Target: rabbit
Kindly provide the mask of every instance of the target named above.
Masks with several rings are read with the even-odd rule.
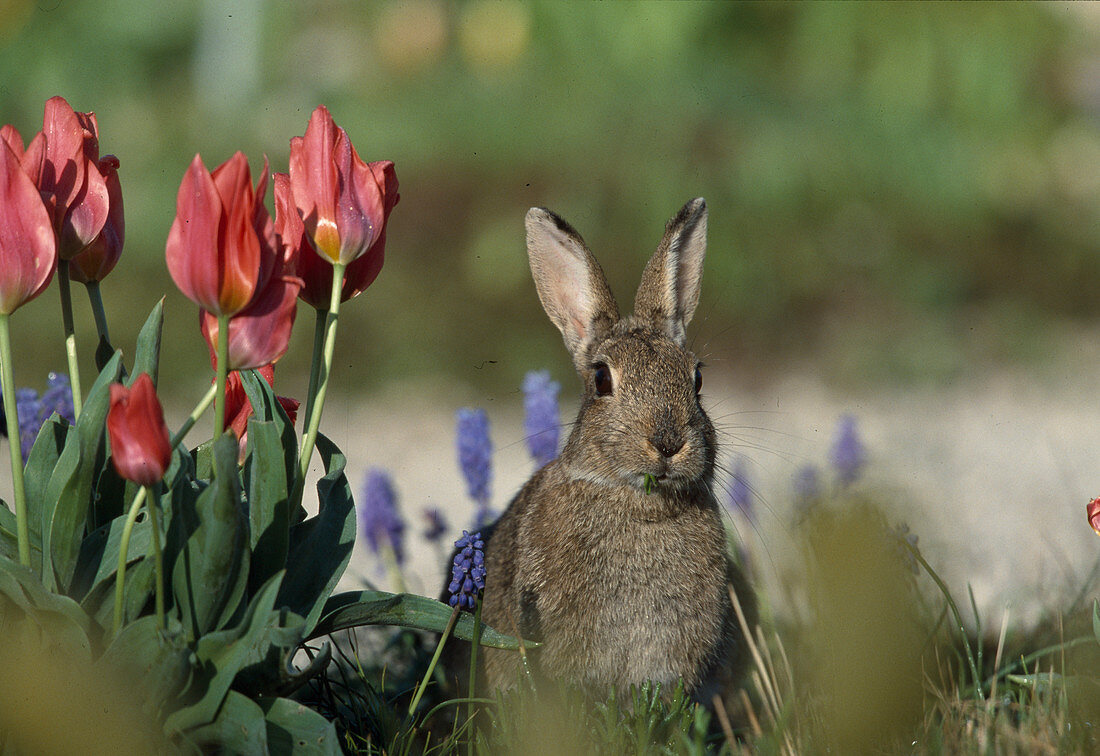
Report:
[[[729,593],[734,589],[751,628],[756,620],[756,600],[740,570],[729,560],[723,520],[712,490],[716,453],[716,432],[700,402],[701,375],[699,359],[686,348],[686,329],[698,304],[707,230],[706,202],[701,198],[690,201],[667,224],[663,239],[644,270],[635,299],[634,315],[622,318],[602,270],[577,231],[547,209],[533,208],[526,215],[527,248],[532,273],[543,308],[561,334],[585,387],[579,413],[560,455],[535,473],[485,535],[485,583],[481,619],[491,627],[542,644],[526,654],[529,667],[538,676],[591,688],[626,689],[651,679],[669,693],[681,679],[689,696],[706,703],[745,670],[748,653]],[[494,688],[513,686],[520,679],[525,661],[515,652],[484,648],[484,678]]]

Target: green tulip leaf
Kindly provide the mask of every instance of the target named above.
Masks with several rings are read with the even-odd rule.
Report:
[[[117,570],[122,531],[127,517],[119,516],[106,525],[90,533],[82,542],[70,594],[92,613],[96,613],[89,607],[95,604],[94,600],[89,604],[86,600],[93,590],[113,592],[115,574]],[[132,529],[129,547],[130,563],[142,557],[149,551],[151,530],[149,523],[147,519],[135,523]]]
[[[158,382],[159,358],[162,335],[164,298],[162,297],[153,308],[145,323],[140,331],[136,341],[133,372],[127,385],[138,375],[144,372],[149,374],[155,386]]]
[[[0,556],[0,616],[7,622],[13,621],[19,612],[24,614],[41,628],[43,635],[59,645],[80,653],[90,661],[91,655],[91,644],[89,637],[92,626],[90,619],[77,603],[68,597],[47,590],[32,571],[12,560]]]
[[[182,732],[210,723],[214,720],[234,680],[243,668],[266,660],[272,647],[293,647],[303,638],[301,618],[273,609],[284,573],[278,573],[262,587],[252,600],[238,625],[228,629],[204,634],[195,645],[196,660],[204,675],[192,687],[196,699],[194,703],[170,715],[165,726],[169,733]]]
[[[239,475],[237,466],[238,444],[233,434],[223,434],[213,444],[214,473],[212,482],[192,502],[185,496],[179,503],[178,523],[172,528],[174,537],[184,539],[176,557],[172,572],[172,588],[185,630],[194,638],[226,626],[240,611],[247,584],[249,563],[248,544],[248,521],[242,507]]]
[[[436,632],[444,632],[454,609],[434,599],[411,594],[393,594],[380,591],[365,590],[337,594],[328,600],[318,623],[310,632],[311,639],[342,630],[367,625],[389,625]],[[481,645],[510,650],[519,649],[519,643],[514,637],[503,634],[483,624],[480,639]],[[474,630],[474,614],[462,611],[453,631],[454,637],[472,641]],[[524,646],[531,649],[539,644],[525,640]]]
[[[43,583],[50,589],[67,590],[73,576],[94,492],[93,485],[106,457],[106,418],[110,404],[109,385],[118,380],[121,369],[121,353],[116,353],[94,383],[75,426],[66,436],[65,444],[46,489],[41,514],[44,556],[42,570]]]
[[[42,511],[47,498],[47,490],[48,486],[66,442],[71,426],[66,420],[54,413],[42,426],[26,461],[24,474],[28,519],[28,527],[32,551],[32,564],[36,569],[41,570],[42,525],[43,519]]]
[[[176,698],[184,689],[193,672],[192,653],[185,642],[183,631],[178,622],[171,621],[167,631],[158,631],[155,616],[147,615],[123,626],[103,655],[95,663],[96,668],[106,674],[113,674],[140,688],[145,710],[162,716],[176,705]]]
[[[318,514],[294,526],[290,533],[290,548],[287,560],[287,575],[278,602],[306,618],[306,631],[310,630],[316,623],[323,611],[325,602],[338,582],[350,560],[356,534],[356,525],[354,503],[350,486],[344,473],[346,458],[335,445],[323,435],[318,434],[316,447],[321,456],[327,474],[318,481],[319,510]]]
[[[300,756],[337,756],[342,753],[334,724],[315,711],[299,703],[286,698],[260,698],[258,702],[264,712],[267,725],[267,740],[272,753]]]
[[[6,557],[14,561],[18,561],[18,550],[17,519],[14,513],[5,502],[0,501],[0,556]]]
[[[278,571],[285,568],[289,547],[290,516],[289,511],[289,498],[297,472],[297,438],[292,424],[267,382],[254,371],[244,371],[240,377],[254,411],[248,422],[248,438],[243,471],[244,488],[248,495],[252,557],[249,589],[254,590]]]
[[[184,736],[186,740],[195,745],[204,753],[229,753],[244,756],[266,756],[270,753],[289,753],[289,751],[271,751],[267,740],[268,727],[264,712],[260,705],[245,695],[230,689],[213,722],[188,730]]]

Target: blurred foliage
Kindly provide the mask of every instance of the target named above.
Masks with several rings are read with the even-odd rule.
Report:
[[[162,260],[179,180],[196,151],[211,168],[242,148],[257,171],[266,152],[274,170],[286,170],[289,137],[303,133],[310,110],[324,101],[367,160],[394,159],[403,197],[391,221],[386,268],[373,288],[347,308],[336,391],[353,391],[374,381],[440,374],[486,391],[515,385],[527,368],[551,364],[564,377],[570,363],[541,313],[525,264],[522,218],[529,205],[550,206],[576,225],[601,259],[624,307],[665,220],[692,196],[709,200],[711,251],[697,331],[709,359],[726,369],[755,372],[815,353],[837,377],[879,380],[952,378],[973,364],[1045,354],[1052,323],[1094,317],[1093,285],[1100,271],[1099,87],[1100,13],[1096,8],[1040,5],[641,3],[356,2],[219,0],[152,7],[136,0],[44,4],[6,0],[0,2],[0,122],[12,122],[27,137],[39,128],[43,101],[55,93],[98,115],[103,151],[119,155],[128,221],[124,261],[103,286],[116,343],[128,344],[154,299],[166,292],[167,341],[192,345],[177,363],[204,355],[192,306],[174,290]],[[16,318],[16,350],[42,374],[62,364],[56,295],[48,292]],[[307,365],[313,316],[305,309],[282,372],[299,380]],[[201,391],[206,375],[183,378]]]

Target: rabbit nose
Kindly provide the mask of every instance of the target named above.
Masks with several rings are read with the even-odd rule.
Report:
[[[663,457],[667,459],[672,457],[683,448],[684,444],[683,439],[664,435],[656,435],[649,440],[651,444]]]

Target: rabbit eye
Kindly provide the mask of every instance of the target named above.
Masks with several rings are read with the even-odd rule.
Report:
[[[613,385],[611,372],[609,367],[603,363],[597,363],[595,366],[594,379],[595,387],[597,396],[606,396],[612,393]]]
[[[695,370],[694,387],[695,393],[698,394],[702,387],[703,380],[702,376],[701,367],[697,366]]]

